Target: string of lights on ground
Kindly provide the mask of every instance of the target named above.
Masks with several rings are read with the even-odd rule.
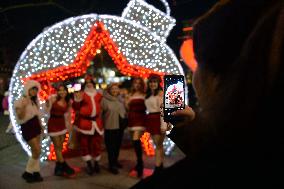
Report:
[[[48,114],[42,110],[45,100],[53,91],[48,82],[61,82],[73,78],[82,76],[86,71],[97,52],[97,50],[103,47],[111,57],[119,71],[123,74],[129,76],[138,76],[146,78],[153,72],[161,76],[165,74],[180,74],[184,75],[181,65],[170,47],[165,42],[168,35],[175,24],[175,19],[171,18],[168,5],[166,1],[161,1],[166,5],[167,13],[164,13],[142,0],[131,0],[123,12],[121,17],[108,15],[102,15],[92,14],[69,18],[48,28],[36,37],[27,47],[19,59],[14,69],[10,84],[9,109],[11,113],[10,117],[16,133],[16,137],[28,154],[31,155],[30,149],[22,137],[20,129],[16,119],[14,107],[14,102],[21,97],[23,90],[23,85],[26,80],[31,79],[39,81],[43,90],[40,93],[40,108],[44,116],[41,121],[43,126],[46,128]],[[49,137],[45,137],[42,141],[42,151],[41,160],[46,160],[51,152]],[[154,149],[146,133],[142,138],[144,148],[147,154],[153,155]],[[167,138],[164,143],[166,154],[169,154],[173,148],[174,143]]]

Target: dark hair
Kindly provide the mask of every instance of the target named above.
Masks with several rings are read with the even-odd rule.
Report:
[[[270,188],[283,188],[283,180],[279,173],[283,170],[283,121],[284,89],[284,1],[276,0],[231,0],[224,4],[216,6],[209,14],[201,18],[195,27],[195,48],[198,64],[196,79],[201,79],[200,84],[205,84],[204,88],[200,89],[199,98],[204,100],[201,92],[211,91],[212,95],[206,105],[202,104],[200,109],[196,111],[196,118],[187,126],[174,128],[169,136],[182,151],[186,154],[185,158],[174,165],[163,176],[149,177],[135,188],[170,188],[178,184],[185,188],[216,188],[225,187],[233,183],[235,188],[241,188],[246,185],[257,189],[264,185]],[[186,176],[180,173],[184,171],[188,172]],[[209,79],[214,79],[213,84]]]
[[[198,66],[207,69],[207,68],[212,72],[218,74],[226,73],[228,69],[230,69],[235,60],[240,56],[240,52],[244,44],[259,18],[267,9],[273,0],[261,0],[257,3],[253,3],[257,0],[251,0],[247,2],[243,0],[229,0],[217,3],[211,10],[195,22],[193,32],[194,47],[195,57],[198,63]],[[221,20],[220,17],[224,17]]]
[[[150,97],[152,94],[152,92],[149,86],[149,83],[152,82],[157,82],[158,84],[157,90],[156,88],[153,95],[155,96],[158,95],[161,90],[162,92],[162,88],[160,84],[161,80],[160,76],[156,75],[150,75],[148,80],[147,83],[146,97],[145,97],[146,99]]]
[[[38,95],[32,96],[29,95],[31,94],[27,95],[30,96],[31,101],[37,106],[38,106]],[[31,87],[28,91],[28,93],[30,93],[30,90],[35,89],[37,89],[38,92],[38,87],[36,86]]]
[[[140,92],[142,93],[146,92],[144,91],[145,89],[145,85],[144,80],[140,77],[134,77],[131,82],[131,87],[130,92],[132,95],[135,91],[135,88],[134,90],[133,85],[134,81],[139,80],[141,84],[141,87]]]
[[[88,81],[90,81],[93,85],[95,89],[96,84],[92,78],[91,77],[87,77],[86,79],[85,77],[85,81],[83,85],[82,84],[82,89],[85,89],[87,82]]]
[[[56,89],[57,93],[60,87],[61,87],[65,88],[64,89],[67,93],[66,98],[65,96],[65,100],[68,104],[70,101],[71,97],[69,93],[68,94],[68,89],[66,85],[62,84],[59,84]],[[57,96],[57,100],[60,100],[60,96],[58,94]]]
[[[38,99],[37,95],[35,96],[31,96],[30,98],[33,103],[37,106],[38,106],[38,104],[37,99]]]
[[[257,163],[257,160],[268,158],[275,158],[276,156],[267,157],[268,154],[280,153],[282,147],[283,132],[281,132],[281,122],[283,125],[283,113],[279,109],[283,108],[284,102],[283,94],[284,82],[284,78],[283,74],[284,68],[284,27],[284,10],[282,1],[275,1],[266,1],[265,5],[257,7],[241,6],[240,1],[231,1],[228,7],[224,7],[224,10],[218,8],[216,15],[212,14],[208,18],[204,17],[200,22],[195,25],[195,49],[198,62],[198,69],[204,69],[218,77],[218,86],[214,95],[210,97],[212,102],[209,107],[203,108],[199,114],[197,111],[197,117],[194,124],[187,128],[186,127],[187,149],[192,158],[202,158],[213,155],[221,161],[231,161],[234,157],[239,162],[236,166],[243,162]],[[231,22],[247,29],[240,33],[232,32],[230,29],[219,26],[227,19],[229,20],[236,19]],[[218,32],[222,33],[216,37],[210,35],[211,40],[201,39],[205,34],[199,34],[206,31],[211,33]],[[236,3],[234,6],[243,10],[241,16],[237,11],[231,13],[232,3]],[[215,52],[219,62],[213,60],[211,54],[211,50]],[[226,18],[226,10],[236,18]],[[266,160],[265,166],[274,161]],[[227,53],[232,50],[237,52]],[[235,45],[237,48],[229,48]],[[215,48],[208,48],[215,45]],[[219,24],[219,20],[223,20]]]
[[[107,86],[106,90],[111,96],[110,90],[111,92],[112,87],[117,86],[119,89],[119,83],[111,83]]]

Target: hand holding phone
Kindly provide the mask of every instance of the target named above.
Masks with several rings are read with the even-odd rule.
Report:
[[[178,121],[175,123],[175,127],[180,127],[187,126],[189,122],[193,121],[195,118],[195,114],[194,110],[190,107],[186,105],[185,108],[186,109],[178,110],[172,113],[172,115],[178,117],[184,121]]]
[[[169,122],[173,124],[178,121],[182,121],[182,117],[172,115],[172,112],[186,108],[185,107],[185,83],[184,76],[182,75],[165,75],[164,78],[164,105],[163,109],[164,115],[164,120],[165,122]]]

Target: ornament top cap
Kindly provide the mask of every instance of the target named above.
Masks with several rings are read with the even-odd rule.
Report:
[[[165,41],[170,32],[174,26],[176,21],[175,20],[175,19],[170,16],[170,10],[168,4],[165,0],[159,0],[165,5],[167,12],[166,14],[153,6],[142,0],[131,0],[126,7],[123,12],[122,15],[123,18],[134,21],[142,26],[147,28],[152,32],[156,34],[160,39],[161,41]]]

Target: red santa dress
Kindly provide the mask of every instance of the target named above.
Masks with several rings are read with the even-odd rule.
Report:
[[[145,98],[144,96],[136,96],[134,97],[130,97],[128,105],[129,109],[128,116],[128,129],[133,131],[138,130],[145,130],[145,117],[146,113]]]
[[[48,121],[48,134],[51,136],[57,136],[65,134],[67,132],[66,119],[66,114],[68,113],[68,109],[69,109],[67,104],[64,106],[60,105],[58,102],[58,100],[56,100],[52,105],[50,112],[50,117]]]
[[[147,128],[146,130],[152,135],[161,135],[163,131],[164,133],[166,129],[166,124],[161,116],[160,110],[160,106],[162,102],[163,101],[161,96],[159,95],[153,96],[155,95],[152,95],[145,100],[145,104],[147,108],[147,112],[145,121],[146,123]]]

